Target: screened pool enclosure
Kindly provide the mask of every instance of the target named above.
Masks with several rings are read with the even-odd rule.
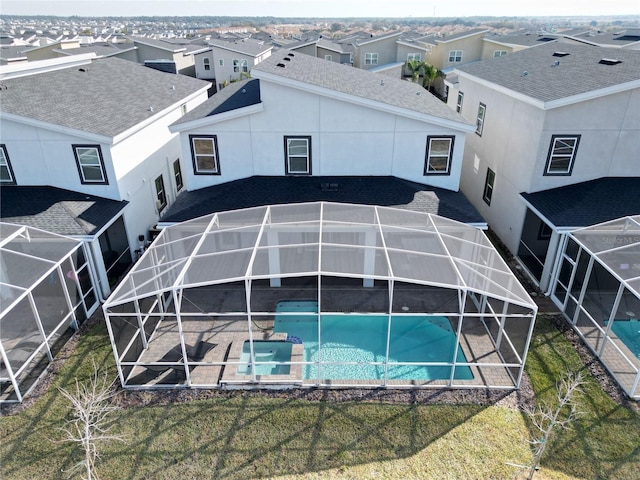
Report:
[[[74,239],[50,233],[32,227],[0,223],[0,296],[1,300],[0,325],[0,371],[1,389],[0,402],[20,402],[36,382],[61,345],[98,306],[90,271],[82,242]]]
[[[208,388],[295,387],[403,387],[518,388],[536,314],[536,306],[481,230],[435,215],[383,207],[318,202],[260,207],[214,214],[165,228],[103,306],[122,385],[130,388],[189,387]]]
[[[585,342],[597,355],[630,397],[640,400],[640,215],[616,220],[577,230],[569,235],[564,245],[559,266],[553,281],[552,299],[561,307],[564,315]]]

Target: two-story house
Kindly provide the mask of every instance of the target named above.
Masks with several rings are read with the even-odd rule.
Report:
[[[180,140],[167,127],[206,99],[210,83],[179,75],[170,75],[118,58],[95,59],[86,55],[2,67],[0,73],[0,179],[2,186],[1,218],[5,221],[38,227],[55,233],[77,237],[87,242],[100,279],[102,296],[109,293],[109,285],[133,259],[136,250],[145,245],[149,230],[183,187]]]
[[[210,50],[210,55],[204,54],[199,56],[197,59],[203,63],[196,66],[196,72],[205,72],[209,71],[213,68],[215,81],[218,89],[222,89],[228,83],[248,77],[253,68],[271,55],[273,47],[260,40],[256,40],[249,38],[238,39],[240,40],[228,41],[215,39],[209,40]]]
[[[283,49],[253,68],[252,79],[232,84],[174,123],[169,129],[181,136],[186,189],[162,218],[161,226],[214,212],[260,205],[324,200],[357,203],[388,205],[443,215],[482,227],[485,222],[458,190],[466,135],[474,130],[474,126],[422,88],[410,82],[376,75],[366,71]]]
[[[476,121],[476,133],[468,137],[464,155],[461,188],[500,238],[545,291],[558,271],[557,253],[569,230],[640,213],[640,51],[603,48],[577,44],[549,42],[538,47],[456,68],[457,83],[450,83],[449,106],[467,119]]]

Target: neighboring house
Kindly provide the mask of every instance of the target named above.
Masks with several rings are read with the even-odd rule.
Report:
[[[511,53],[546,44],[550,42],[557,42],[560,38],[558,34],[554,34],[546,32],[538,32],[525,31],[507,34],[489,33],[482,38],[482,47],[481,60],[500,57]]]
[[[319,37],[289,44],[285,47],[292,51],[303,53],[327,60],[343,64],[353,65],[353,55],[355,51],[354,45],[347,43],[339,43],[320,36]]]
[[[195,77],[195,66],[193,53],[191,48],[181,44],[174,44],[167,41],[136,37],[132,37],[133,44],[137,49],[137,61],[142,64],[159,60],[169,61],[175,63],[175,71],[180,74]]]
[[[137,62],[137,48],[131,43],[112,43],[104,42],[100,43],[96,42],[89,45],[83,45],[76,48],[55,49],[52,51],[56,53],[60,56],[68,56],[91,53],[91,52],[95,53],[96,58],[116,57],[131,61]]]
[[[401,32],[393,32],[388,34],[377,36],[370,35],[370,38],[356,38],[352,43],[355,49],[353,56],[353,63],[355,67],[365,70],[369,70],[378,66],[397,62],[397,47],[396,42],[402,34]],[[339,41],[339,43],[350,43],[348,39]]]
[[[3,190],[15,192],[7,198],[3,191],[2,218],[6,212],[13,222],[28,224],[32,221],[40,228],[46,228],[46,223],[39,223],[38,215],[45,211],[41,205],[48,204],[57,211],[65,208],[61,201],[78,202],[72,193],[77,192],[98,203],[86,207],[91,216],[78,206],[78,218],[89,223],[83,232],[56,232],[99,238],[99,247],[91,246],[104,295],[109,294],[109,282],[115,279],[122,264],[130,263],[136,251],[145,244],[150,226],[154,226],[161,212],[172,202],[183,185],[179,138],[168,130],[168,126],[207,98],[209,83],[184,76],[169,75],[117,58],[92,59],[87,55],[24,64],[25,71],[21,65],[3,67],[0,71],[0,179]],[[70,191],[72,196],[58,201],[59,195],[32,205],[37,199],[30,188],[43,186]],[[120,206],[109,219],[89,220],[108,200]],[[55,215],[50,222],[50,229],[57,229]]]
[[[248,38],[230,42],[222,40],[212,40],[209,42],[213,57],[213,68],[215,72],[215,78],[218,89],[222,89],[228,83],[248,77],[253,68],[271,55],[273,46],[267,45],[262,41],[254,40]],[[211,57],[202,57],[203,62]]]
[[[450,83],[449,106],[477,124],[476,133],[468,137],[464,155],[461,188],[512,253],[516,255],[544,291],[557,271],[556,253],[568,230],[640,212],[640,84],[640,52],[623,49],[614,50],[585,45],[554,42],[456,69],[457,83]]]
[[[208,80],[215,84],[215,74],[214,61],[212,49],[209,47],[197,52],[194,55],[195,77],[204,80]]]
[[[230,208],[243,208],[251,205],[325,200],[355,203],[378,203],[433,213],[446,212],[457,220],[483,225],[482,219],[458,190],[465,136],[475,128],[420,86],[405,81],[383,77],[364,71],[287,50],[281,50],[252,69],[252,79],[232,84],[170,126],[171,132],[180,132],[185,161],[184,176],[187,189],[163,218],[163,224]]]
[[[622,28],[618,30],[605,32],[595,30],[571,32],[562,32],[563,41],[571,41],[593,45],[610,48],[616,48],[634,50],[640,50],[640,28]]]

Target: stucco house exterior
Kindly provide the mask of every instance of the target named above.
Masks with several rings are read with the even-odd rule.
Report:
[[[168,126],[206,99],[210,83],[179,75],[170,75],[118,58],[95,59],[91,54],[3,67],[0,71],[0,177],[2,188],[1,216],[3,221],[34,226],[56,233],[77,237],[87,242],[95,263],[103,296],[110,292],[109,282],[135,258],[136,250],[145,245],[149,230],[184,186],[179,160],[181,153],[179,137],[169,131]]]
[[[199,59],[203,63],[197,65],[197,71],[206,72],[206,68],[207,60],[211,62],[214,73],[214,77],[219,90],[223,88],[225,84],[245,78],[249,76],[252,69],[262,61],[270,56],[274,46],[265,44],[263,41],[246,38],[230,41],[212,39],[209,43],[211,50],[211,56],[203,55]]]
[[[545,45],[456,68],[456,83],[448,81],[450,89],[448,105],[470,121],[476,120],[476,133],[467,137],[460,188],[486,219],[491,227],[545,292],[558,272],[557,253],[568,233],[576,228],[639,213],[640,209],[640,80],[640,52],[621,49],[614,50],[579,44],[549,42]]]
[[[387,204],[413,209],[441,209],[448,201],[462,221],[482,226],[484,222],[458,190],[466,135],[474,130],[473,125],[419,86],[399,79],[382,77],[366,71],[283,49],[253,68],[251,79],[232,84],[171,125],[170,130],[180,134],[183,153],[183,171],[187,190],[163,216],[161,224],[176,222],[224,208],[242,208],[256,204],[326,200],[359,203],[376,203],[376,197]]]

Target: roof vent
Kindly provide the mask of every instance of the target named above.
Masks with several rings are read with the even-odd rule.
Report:
[[[147,110],[147,111],[152,112],[154,111],[153,106],[149,106]]]
[[[569,55],[571,54],[567,52],[557,51],[552,54],[552,56],[557,57],[564,57]]]
[[[77,70],[80,72],[88,72],[89,70],[89,68],[87,67],[82,67]]]
[[[326,182],[328,183],[321,183],[320,186],[322,191],[329,192],[333,192],[338,191],[338,187],[339,187],[338,183],[330,183]]]
[[[560,61],[558,60],[556,60],[551,66],[551,67],[555,67],[560,65]]]
[[[603,58],[598,62],[599,64],[608,65],[616,65],[622,63],[622,60],[612,59],[607,58]]]
[[[241,91],[241,93],[245,94],[246,93],[246,89],[244,87]]]
[[[171,90],[175,90],[176,89],[175,85],[172,85],[170,88]]]
[[[295,56],[294,53],[288,53],[289,58],[290,57],[294,57]]]
[[[524,77],[528,75],[528,71],[524,70],[521,76],[522,77]]]
[[[381,80],[380,83],[381,86],[384,86],[385,85],[384,80]]]
[[[285,64],[281,63],[278,63],[276,66],[278,67],[285,68]]]
[[[4,84],[3,84],[1,85],[0,86],[0,90],[7,90],[8,88],[8,86]]]
[[[284,57],[283,60],[285,61],[289,61],[290,63],[291,59],[288,57]]]

